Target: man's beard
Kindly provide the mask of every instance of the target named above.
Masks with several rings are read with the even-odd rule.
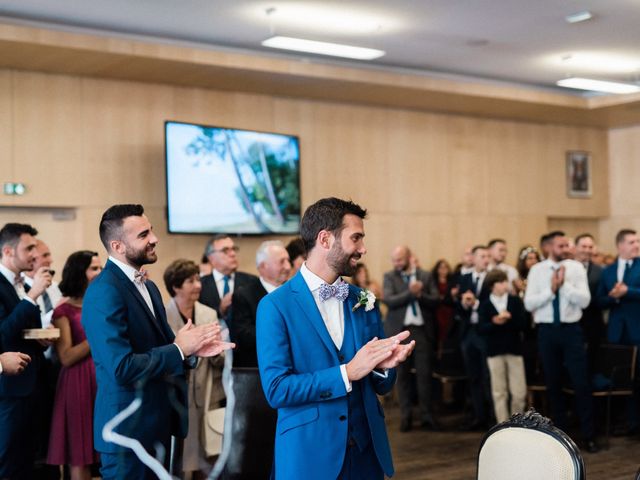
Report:
[[[147,252],[148,248],[146,247],[140,250],[134,250],[127,246],[126,245],[125,257],[130,264],[140,267],[147,264],[151,264],[157,262],[157,256],[155,252]]]
[[[357,269],[357,266],[350,263],[351,258],[358,260],[362,257],[358,252],[350,255],[344,252],[340,242],[338,239],[334,244],[327,256],[327,263],[338,275],[350,277],[354,275]]]

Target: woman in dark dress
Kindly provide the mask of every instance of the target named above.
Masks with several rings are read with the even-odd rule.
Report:
[[[93,448],[93,408],[96,392],[95,368],[85,334],[81,324],[82,300],[89,282],[99,274],[102,268],[97,252],[88,251],[78,251],[69,256],[63,270],[62,280],[59,286],[67,301],[54,309],[52,322],[60,331],[60,337],[55,346],[58,357],[62,366],[58,381],[54,405],[47,463],[57,465],[70,464],[71,480],[91,480],[90,466],[99,459]]]
[[[439,294],[439,301],[435,311],[435,315],[437,323],[437,347],[439,352],[442,349],[450,331],[454,313],[454,302],[453,297],[457,294],[456,287],[454,284],[452,272],[450,264],[445,259],[440,259],[435,264],[431,272],[436,284]]]

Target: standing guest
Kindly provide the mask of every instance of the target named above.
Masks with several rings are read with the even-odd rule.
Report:
[[[638,236],[635,230],[627,229],[621,229],[615,237],[618,256],[617,261],[603,269],[597,295],[599,305],[605,309],[609,309],[609,316],[607,332],[609,342],[617,344],[640,346],[640,262],[638,258],[640,247]],[[633,398],[629,404],[628,421],[628,434],[634,434],[640,432],[640,387],[639,382],[640,376],[636,373]]]
[[[559,230],[548,234],[550,244],[549,257],[531,268],[524,300],[526,309],[532,313],[538,329],[538,347],[554,422],[562,429],[567,429],[567,420],[563,386],[563,369],[559,367],[564,365],[568,371],[575,393],[578,414],[583,438],[587,451],[594,452],[600,450],[595,442],[595,437],[591,391],[587,373],[587,360],[584,345],[584,336],[579,322],[582,316],[582,310],[589,305],[590,295],[586,271],[580,263],[567,258],[569,245],[565,234]]]
[[[486,246],[478,245],[472,248],[474,267],[473,271],[461,277],[459,286],[460,298],[457,304],[457,316],[461,323],[461,349],[466,372],[468,379],[468,387],[474,416],[464,428],[468,430],[482,430],[488,427],[490,415],[488,405],[490,401],[489,375],[486,359],[486,341],[479,333],[478,328],[479,319],[478,310],[481,303],[489,298],[490,291],[485,284],[485,280],[489,263],[489,254]]]
[[[222,385],[222,372],[224,365],[223,354],[209,359],[200,359],[195,369],[188,372],[188,433],[183,445],[182,471],[186,474],[191,474],[194,480],[206,479],[214,463],[208,460],[202,437],[205,413],[209,410],[224,406],[225,395]],[[172,298],[166,306],[167,320],[175,335],[190,321],[195,325],[218,323],[217,313],[211,308],[197,301],[201,291],[201,283],[198,266],[190,260],[179,259],[171,263],[165,271],[163,277],[166,288]],[[210,394],[209,398],[205,398],[207,382],[211,382]]]
[[[456,285],[459,284],[460,279],[462,276],[472,272],[474,267],[473,261],[473,257],[472,246],[467,246],[463,251],[461,259],[461,262],[457,264],[454,270],[454,280]]]
[[[236,345],[233,355],[233,366],[238,367],[257,368],[256,333],[256,318],[259,301],[265,296],[273,291],[289,279],[291,268],[289,261],[289,254],[280,241],[265,241],[259,247],[256,253],[256,264],[260,279],[252,283],[236,290],[233,296],[232,304],[233,312],[233,321],[230,327],[230,333],[231,339]]]
[[[71,254],[64,265],[60,290],[68,300],[54,309],[52,320],[53,325],[60,329],[60,337],[55,345],[56,351],[62,367],[59,375],[53,410],[47,462],[52,465],[70,465],[71,480],[91,480],[91,465],[98,461],[93,445],[93,408],[97,389],[95,369],[88,343],[81,323],[82,303],[85,292],[89,284],[101,271],[102,267],[97,252],[83,250]]]
[[[431,271],[431,275],[435,282],[438,293],[438,302],[435,310],[435,314],[437,331],[437,342],[438,350],[441,350],[447,338],[451,328],[453,319],[455,302],[454,299],[457,295],[457,286],[454,282],[453,275],[451,271],[451,267],[445,259],[440,259],[435,264]]]
[[[375,295],[378,300],[383,300],[383,292],[380,286],[376,281],[371,279],[367,265],[359,261],[356,267],[356,271],[352,277],[352,284],[360,288],[365,289],[371,291]]]
[[[207,245],[205,253],[213,268],[212,274],[202,276],[202,290],[199,301],[217,311],[219,319],[228,319],[227,324],[232,323],[228,317],[234,289],[256,282],[256,277],[250,274],[237,271],[239,265],[238,254],[239,249],[229,235],[219,234],[211,238]]]
[[[225,347],[220,338],[220,327],[214,324],[195,326],[190,320],[175,336],[168,324],[160,293],[154,283],[147,279],[143,266],[157,262],[156,246],[158,242],[142,205],[113,205],[103,213],[99,228],[100,238],[110,256],[105,268],[87,289],[83,304],[82,324],[85,330],[95,364],[98,388],[95,405],[94,440],[96,450],[100,453],[102,479],[150,479],[156,477],[130,449],[104,439],[102,433],[105,424],[137,398],[141,399],[141,406],[118,425],[117,432],[121,435],[135,439],[154,456],[157,445],[161,445],[169,453],[170,437],[184,438],[187,430],[187,389],[185,371],[195,366],[196,356],[207,357],[219,354]],[[167,468],[170,460],[166,454],[162,460]]]
[[[0,375],[12,376],[21,374],[27,366],[31,360],[29,356],[20,352],[5,352],[0,354]]]
[[[358,261],[365,253],[363,219],[367,212],[353,202],[327,197],[308,207],[301,221],[300,230],[308,255],[298,274],[260,302],[257,318],[257,345],[261,381],[269,404],[279,410],[273,476],[278,479],[326,480],[335,478],[377,480],[394,474],[382,408],[376,396],[389,393],[395,380],[395,367],[411,353],[414,343],[402,344],[409,332],[385,340],[378,310],[373,307],[373,298],[362,296],[361,290],[344,282],[339,276],[352,276]]]
[[[550,254],[552,239],[548,234],[543,234],[540,238],[539,244],[540,248],[541,259],[543,260],[548,258]]]
[[[496,238],[489,241],[488,246],[487,244],[490,257],[490,262],[488,270],[490,271],[497,268],[507,273],[509,285],[509,292],[515,294],[519,293],[517,289],[519,277],[518,271],[512,266],[505,263],[506,258],[508,253],[506,241],[503,239]]]
[[[588,371],[591,378],[597,352],[606,335],[606,327],[602,310],[598,302],[598,293],[597,291],[602,272],[602,267],[593,263],[592,259],[592,255],[595,250],[595,244],[593,235],[586,233],[577,236],[575,240],[575,260],[581,263],[586,269],[591,299],[588,307],[583,310],[583,314],[580,322],[584,333],[587,344],[587,349]]]
[[[210,263],[206,254],[203,254],[203,255],[200,261],[199,268],[199,275],[202,277],[206,275],[210,275],[212,273],[213,269],[211,263]]]
[[[487,344],[487,362],[490,374],[491,386],[496,421],[500,423],[508,420],[512,414],[524,411],[527,392],[524,363],[522,352],[522,341],[521,334],[525,326],[524,307],[520,298],[509,293],[509,280],[506,272],[496,269],[488,273],[485,280],[486,288],[491,292],[488,299],[483,301],[479,309],[479,332],[485,336]],[[509,409],[509,396],[511,400]]]
[[[32,270],[34,264],[37,232],[32,226],[24,224],[8,223],[0,231],[0,352],[20,352],[31,357],[31,362],[19,361],[24,370],[18,376],[0,375],[0,478],[19,479],[33,479],[33,465],[37,451],[37,443],[33,441],[33,436],[40,437],[42,428],[49,428],[40,424],[34,412],[38,407],[42,389],[41,376],[44,350],[53,342],[29,340],[23,339],[23,330],[42,328],[40,311],[37,305],[37,300],[51,284],[51,275],[47,268],[42,267],[35,273],[33,285],[27,294],[24,288],[21,272]]]
[[[36,477],[42,480],[59,478],[59,468],[51,465],[47,465],[48,445],[50,434],[49,426],[51,425],[54,399],[56,391],[60,366],[60,362],[52,345],[44,353],[44,360],[42,365],[41,378],[42,389],[39,398],[39,403],[34,412],[38,417],[37,423],[42,426],[39,432],[39,437],[32,439],[37,442],[37,458],[34,467]],[[50,327],[54,309],[63,299],[57,282],[52,281],[51,285],[38,297],[37,302],[41,312],[42,328]],[[49,246],[40,239],[36,239],[35,258],[33,269],[23,273],[25,291],[28,292],[33,284],[33,277],[38,270],[43,267],[47,268],[53,278],[54,272],[51,268],[53,261]]]
[[[393,270],[384,274],[384,301],[388,308],[385,331],[389,337],[408,329],[415,344],[413,367],[415,368],[415,380],[417,389],[421,426],[425,429],[438,429],[431,412],[431,382],[434,352],[433,348],[435,339],[434,312],[438,302],[438,292],[433,278],[429,272],[413,266],[411,261],[412,253],[406,245],[393,248],[391,255]],[[398,391],[401,414],[400,431],[406,432],[412,429],[412,385],[411,362],[404,362],[398,368]]]
[[[518,271],[520,279],[518,290],[522,298],[526,289],[528,275],[531,267],[542,260],[538,251],[534,246],[526,246],[522,247],[518,255],[518,260],[516,268]]]
[[[292,278],[299,270],[302,264],[306,258],[306,253],[303,240],[300,237],[296,237],[289,242],[286,247],[289,257],[291,265],[291,270],[290,274]]]

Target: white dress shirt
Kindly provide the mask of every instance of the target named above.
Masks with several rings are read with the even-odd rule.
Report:
[[[482,290],[483,283],[485,278],[487,274],[487,271],[477,272],[475,269],[470,272],[472,275],[472,281],[476,289],[473,293],[476,297],[476,301],[472,307],[472,311],[470,317],[470,324],[478,324],[479,322],[478,307],[479,309],[480,302],[477,298]]]
[[[37,303],[27,295],[22,284],[15,285],[16,274],[1,263],[0,264],[0,272],[14,288],[18,297],[22,300],[24,299],[37,306]]]
[[[304,280],[312,294],[321,316],[332,340],[338,350],[341,348],[344,337],[344,304],[335,297],[331,297],[325,301],[321,301],[319,297],[319,291],[322,284],[326,283],[324,280],[309,270],[305,261],[300,268],[300,272]],[[342,378],[348,393],[352,390],[352,385],[348,378],[346,370],[346,365],[342,364],[340,367]],[[336,286],[343,280],[339,277],[332,285]]]
[[[552,277],[557,269],[561,266],[565,266],[564,282],[559,290],[560,298],[560,317],[561,323],[574,323],[579,321],[582,316],[582,310],[588,306],[591,298],[586,271],[581,263],[568,259],[558,263],[548,259],[534,265],[531,269],[527,278],[527,286],[524,299],[525,308],[532,313],[536,323],[553,323],[553,302],[555,295],[551,288]]]
[[[259,279],[263,287],[267,292],[267,294],[271,293],[277,289],[279,287],[276,285],[274,285],[265,280],[264,278],[260,276]]]
[[[421,309],[417,299],[412,296],[411,302],[407,307],[404,320],[404,326],[424,326],[424,321]],[[415,269],[409,273],[402,273],[403,281],[404,279],[406,283],[406,279],[408,275],[408,284],[417,280],[416,273]],[[413,313],[412,303],[415,307],[416,314]]]
[[[628,263],[630,267],[633,263],[633,259],[628,259],[626,260],[618,258],[617,263],[617,278],[618,282],[623,282],[624,272]]]
[[[221,300],[223,298],[224,286],[224,274],[223,274],[215,269],[214,268],[212,272],[218,293]],[[235,282],[235,273],[230,273],[228,282],[229,288],[229,292],[233,294]]]

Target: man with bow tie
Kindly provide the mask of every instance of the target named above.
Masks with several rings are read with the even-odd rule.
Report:
[[[138,479],[157,478],[130,450],[105,440],[102,434],[104,425],[139,396],[143,404],[139,409],[120,423],[115,431],[123,436],[135,439],[155,457],[157,445],[164,447],[165,454],[162,460],[168,468],[170,435],[184,439],[187,428],[187,397],[185,371],[195,366],[195,356],[213,356],[229,346],[219,340],[219,324],[205,324],[195,327],[190,320],[175,336],[168,324],[160,293],[155,284],[147,279],[142,266],[157,261],[156,248],[158,241],[141,205],[114,205],[103,214],[99,229],[100,237],[109,255],[109,259],[100,275],[89,284],[83,303],[82,321],[95,363],[98,388],[94,412],[94,447],[101,455],[101,474],[104,479]]]
[[[311,480],[346,479],[380,480],[394,473],[382,408],[376,396],[389,392],[395,380],[395,367],[406,360],[416,343],[403,344],[410,334],[406,331],[385,340],[379,313],[360,288],[345,284],[340,275],[350,276],[355,272],[357,261],[365,254],[363,221],[367,212],[353,202],[332,198],[325,198],[310,206],[303,215],[300,230],[308,255],[298,274],[279,288],[262,299],[257,313],[257,339],[258,361],[263,388],[269,404],[278,410],[278,419],[273,473],[278,480],[299,479]]]

